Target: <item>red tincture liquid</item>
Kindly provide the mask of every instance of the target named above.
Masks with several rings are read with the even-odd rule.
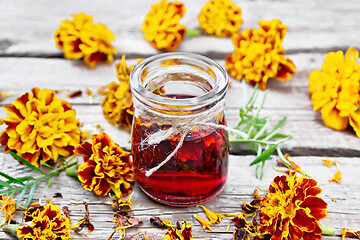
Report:
[[[161,125],[144,116],[139,116],[134,119],[132,138],[132,151],[135,175],[137,182],[143,191],[149,196],[155,200],[169,205],[180,206],[185,206],[194,205],[212,198],[218,194],[224,186],[227,178],[228,166],[228,144],[226,131],[205,126],[197,127],[189,131],[182,146],[172,158],[163,166],[148,177],[145,176],[145,171],[157,166],[175,149],[181,137],[180,134],[163,141],[158,144],[150,145],[146,142],[146,138],[153,133],[159,130],[165,130],[171,127],[168,125]],[[219,124],[224,124],[226,120],[222,119]]]

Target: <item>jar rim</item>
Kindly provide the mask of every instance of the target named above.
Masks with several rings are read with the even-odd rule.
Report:
[[[189,106],[200,105],[205,106],[220,100],[224,97],[228,87],[229,78],[224,68],[217,62],[207,57],[198,54],[186,52],[172,52],[168,53],[161,53],[147,58],[136,65],[130,74],[130,85],[133,96],[139,100],[144,100],[149,101],[155,104],[177,106]],[[155,62],[160,62],[167,59],[177,59],[190,60],[205,64],[213,71],[216,81],[215,85],[207,92],[203,94],[189,98],[171,98],[155,94],[147,89],[145,87],[142,82],[142,73],[149,65]]]

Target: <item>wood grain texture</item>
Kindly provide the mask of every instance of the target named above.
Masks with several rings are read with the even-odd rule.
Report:
[[[271,116],[274,124],[286,116],[288,120],[283,131],[288,134],[294,134],[294,137],[283,145],[284,151],[297,155],[305,155],[360,156],[360,141],[351,128],[341,132],[325,127],[318,112],[313,112],[311,102],[308,96],[308,77],[312,70],[320,67],[323,61],[324,54],[303,53],[305,54],[295,54],[291,56],[297,67],[298,73],[294,75],[290,81],[284,83],[273,79],[269,80],[267,101],[261,114]],[[85,94],[85,89],[89,88],[95,94],[99,87],[116,80],[115,62],[110,65],[103,64],[89,70],[81,61],[69,61],[61,59],[21,58],[0,58],[0,78],[4,83],[0,91],[14,92],[13,96],[3,100],[0,105],[11,104],[15,99],[35,86],[42,88],[49,88],[54,90],[65,89],[69,91],[60,93],[58,97],[68,100],[75,108],[82,123],[94,125],[99,124],[108,132],[115,132],[114,136],[119,145],[128,149],[130,137],[128,133],[116,129],[106,121],[102,114],[101,104],[102,98],[99,94],[94,97],[94,104],[89,105],[89,96]],[[239,81],[231,80],[232,84],[226,97],[226,114],[229,127],[235,125],[239,119],[239,109],[244,105],[243,86]],[[74,98],[68,98],[67,93],[82,89],[82,96]],[[234,144],[231,152],[239,154],[247,154]],[[4,109],[0,107],[0,119],[7,116]],[[128,64],[135,64],[137,59],[128,59]],[[224,65],[224,60],[218,59],[219,64]],[[253,87],[247,87],[249,95]],[[0,129],[5,129],[4,124]]]
[[[59,3],[43,0],[34,1],[28,0],[9,1],[3,0],[0,5],[0,92],[13,92],[13,96],[0,101],[0,120],[8,115],[1,106],[13,103],[15,99],[35,86],[57,90],[66,89],[57,96],[69,101],[77,112],[77,118],[86,125],[100,125],[121,147],[130,150],[130,133],[117,129],[106,121],[102,114],[100,95],[96,95],[91,104],[84,91],[87,87],[95,94],[98,88],[116,79],[115,65],[122,54],[127,54],[127,64],[135,64],[138,57],[146,57],[160,52],[151,47],[142,37],[141,27],[145,16],[151,5],[159,0],[144,0],[128,1],[105,0],[101,1],[91,0],[85,1],[64,0]],[[327,51],[345,50],[350,46],[360,47],[360,33],[358,26],[360,19],[360,2],[356,0],[314,0],[310,1],[296,0],[289,1],[277,0],[236,0],[235,3],[242,8],[243,23],[241,30],[248,28],[258,28],[258,20],[278,18],[289,27],[283,46],[286,51],[286,56],[293,60],[298,72],[286,83],[271,79],[267,85],[268,95],[262,114],[271,116],[274,123],[286,115],[288,120],[282,132],[289,134],[295,134],[293,138],[282,145],[283,151],[292,154],[292,160],[299,164],[305,172],[312,174],[324,191],[321,195],[328,204],[328,217],[322,221],[327,225],[336,227],[336,234],[332,236],[323,236],[325,240],[340,239],[340,230],[344,227],[359,231],[360,221],[360,196],[358,192],[360,185],[358,179],[360,167],[360,141],[351,128],[341,132],[324,127],[319,113],[313,111],[311,102],[308,95],[308,78],[312,70],[321,68]],[[109,65],[99,64],[91,70],[81,61],[69,61],[63,59],[63,52],[56,48],[53,35],[62,20],[71,18],[71,14],[81,12],[93,15],[95,23],[102,22],[114,32],[116,39],[114,45],[119,51],[115,61]],[[108,197],[98,198],[92,193],[83,189],[78,181],[61,173],[59,177],[55,177],[50,188],[46,188],[46,183],[42,182],[35,194],[35,200],[52,200],[57,206],[69,206],[73,222],[84,217],[84,206],[78,204],[85,200],[89,203],[90,215],[96,230],[91,234],[84,235],[85,231],[72,239],[106,239],[113,230],[112,216],[114,212]],[[240,212],[240,203],[252,201],[253,197],[251,193],[257,187],[266,190],[274,176],[281,174],[273,170],[274,161],[268,163],[265,168],[265,175],[262,181],[255,178],[254,167],[247,166],[256,157],[234,143],[231,149],[229,175],[227,183],[220,195],[204,204],[211,210],[222,212]],[[195,207],[179,208],[168,207],[154,202],[145,196],[135,184],[133,199],[134,207],[133,215],[144,221],[140,228],[128,229],[129,236],[139,231],[157,234],[165,234],[165,230],[150,226],[149,218],[153,216],[163,217],[173,221],[189,220],[193,225],[194,239],[232,239],[233,225],[227,233],[228,220],[224,220],[218,225],[214,225],[212,232],[204,231],[192,215],[205,216],[201,209]],[[198,37],[186,37],[177,50],[199,53],[212,58],[224,66],[224,57],[233,51],[231,40],[202,35]],[[226,114],[228,126],[234,126],[238,120],[239,109],[244,103],[242,84],[232,79],[232,85],[227,94]],[[8,154],[0,153],[0,170],[12,175],[35,175],[28,168],[19,164]],[[206,0],[182,0],[188,10],[181,22],[191,29],[198,28],[197,15]],[[341,160],[342,184],[332,183],[328,181],[335,173],[336,167],[327,168],[322,164],[321,159]],[[68,98],[67,93],[81,89],[83,93],[80,97]],[[0,240],[12,239],[0,229]],[[64,198],[52,198],[55,192],[61,192]],[[5,129],[5,125],[0,125],[0,132]]]
[[[328,217],[321,222],[327,225],[336,227],[337,236],[323,237],[323,239],[339,239],[339,231],[344,227],[357,230],[360,223],[359,207],[360,203],[358,191],[360,184],[358,177],[359,158],[325,158],[329,160],[334,159],[341,161],[342,183],[333,183],[328,181],[334,174],[336,169],[334,166],[329,168],[322,164],[322,157],[293,157],[292,160],[298,163],[304,171],[314,176],[323,192],[320,196],[328,203]],[[50,188],[46,188],[45,181],[41,184],[35,194],[35,201],[41,199],[41,201],[52,200],[57,206],[66,206],[70,208],[73,221],[81,219],[84,214],[84,207],[80,204],[84,199],[89,205],[91,221],[95,226],[94,232],[86,237],[81,234],[72,239],[104,239],[111,233],[113,225],[112,221],[113,209],[109,203],[109,197],[98,198],[92,193],[83,189],[78,181],[62,173],[59,177],[54,177]],[[229,176],[225,188],[218,196],[204,204],[212,211],[239,213],[241,203],[250,201],[254,198],[251,194],[255,188],[266,189],[274,177],[282,174],[273,170],[272,166],[275,162],[270,162],[266,165],[264,178],[260,180],[255,178],[254,167],[248,167],[249,163],[253,160],[254,156],[231,156],[230,159]],[[174,221],[181,221],[185,219],[193,224],[194,239],[231,239],[234,226],[230,228],[229,233],[225,230],[229,220],[223,220],[220,224],[212,226],[213,232],[204,231],[199,224],[191,215],[195,214],[205,219],[206,217],[201,209],[194,207],[178,208],[170,207],[155,203],[144,195],[139,188],[135,186],[132,201],[134,205],[133,215],[141,219],[143,223],[140,228],[128,229],[129,236],[139,231],[163,234],[167,231],[152,226],[149,222],[149,217],[156,216]],[[7,154],[0,153],[0,168],[9,173],[15,173],[19,176],[33,174],[29,169],[19,164]],[[7,235],[0,230],[0,239],[10,239]],[[61,192],[64,198],[54,198],[53,195],[57,192]],[[265,192],[259,191],[264,196]]]
[[[83,12],[94,16],[94,22],[101,22],[105,24],[114,32],[116,39],[115,45],[121,54],[139,55],[145,56],[157,53],[142,37],[141,27],[144,19],[151,6],[156,0],[119,1],[111,0],[100,1],[92,0],[87,2],[67,0],[61,2],[61,7],[46,0],[35,1],[22,0],[20,1],[1,1],[0,6],[0,29],[2,29],[0,36],[0,56],[21,56],[58,57],[62,56],[62,52],[56,48],[52,39],[55,31],[60,24],[61,20],[70,19],[72,13]],[[321,0],[305,1],[300,0],[286,1],[258,0],[254,1],[250,0],[239,1],[233,1],[242,8],[242,17],[244,22],[241,29],[258,28],[258,21],[264,19],[269,20],[277,18],[290,27],[283,45],[288,52],[325,51],[336,49],[345,49],[350,45],[360,46],[360,41],[358,29],[360,3],[356,0],[334,1]],[[223,39],[205,36],[188,39],[181,44],[179,51],[192,51],[204,54],[224,55],[234,51],[231,42],[228,38]],[[190,29],[198,28],[197,15],[203,5],[208,0],[183,1],[188,10],[181,22]]]

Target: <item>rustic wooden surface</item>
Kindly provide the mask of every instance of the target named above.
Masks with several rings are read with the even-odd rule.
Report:
[[[271,80],[268,85],[269,92],[263,113],[271,116],[274,121],[286,116],[288,120],[282,132],[295,135],[281,147],[293,155],[292,159],[315,178],[324,191],[321,195],[328,204],[328,216],[322,223],[336,227],[336,236],[323,236],[323,239],[340,239],[340,230],[344,227],[360,231],[360,214],[359,175],[360,139],[356,137],[352,129],[340,132],[327,128],[322,124],[320,113],[313,112],[311,102],[308,96],[308,76],[313,69],[320,69],[327,51],[345,50],[350,46],[360,47],[360,31],[358,27],[360,20],[360,2],[356,0],[333,1],[323,0],[304,1],[244,0],[235,2],[242,8],[243,23],[242,30],[246,28],[257,28],[259,20],[277,18],[290,27],[284,42],[286,55],[294,61],[298,72],[290,81],[285,83]],[[11,91],[15,95],[0,102],[0,106],[11,104],[15,99],[35,86],[52,89],[85,90],[88,86],[94,93],[101,86],[116,80],[115,65],[122,53],[128,55],[128,64],[134,64],[137,57],[145,57],[158,53],[141,36],[141,24],[153,1],[118,1],[113,0],[97,1],[79,1],[67,0],[55,4],[51,1],[31,1],[27,0],[11,1],[1,0],[0,6],[0,92]],[[94,16],[94,22],[103,22],[114,32],[116,39],[115,45],[119,51],[116,62],[108,65],[100,64],[93,69],[89,69],[80,61],[70,61],[62,59],[62,52],[57,49],[52,38],[61,20],[70,18],[70,13],[83,12]],[[109,198],[99,198],[89,192],[82,189],[79,182],[62,173],[52,184],[50,188],[45,188],[45,182],[39,187],[35,195],[35,200],[53,200],[54,204],[61,206],[69,206],[73,220],[82,218],[84,211],[83,206],[76,204],[86,200],[89,204],[91,220],[95,226],[94,232],[85,236],[81,233],[72,239],[105,239],[113,230],[112,216],[113,208],[108,204]],[[210,209],[225,212],[239,212],[241,203],[253,199],[251,193],[256,187],[267,188],[274,176],[280,174],[272,169],[273,161],[267,164],[264,178],[261,181],[255,178],[254,168],[247,166],[255,157],[234,147],[231,149],[229,178],[225,188],[219,196],[204,204]],[[141,227],[129,230],[129,236],[137,231],[164,234],[165,230],[152,227],[148,220],[152,216],[164,217],[174,221],[189,220],[193,225],[194,239],[232,239],[233,227],[226,233],[227,219],[218,225],[214,225],[212,232],[204,231],[191,214],[204,215],[197,207],[175,208],[158,204],[149,199],[135,186],[133,199],[134,207],[133,215],[144,221]],[[100,124],[120,146],[129,149],[130,135],[126,132],[117,130],[102,117],[101,97],[97,95],[91,105],[87,95],[70,99],[66,97],[66,93],[60,93],[59,97],[68,100],[76,110],[78,119],[83,123],[93,125]],[[230,38],[221,39],[207,36],[193,38],[186,38],[178,50],[204,54],[224,65],[224,57],[233,50]],[[232,79],[232,86],[228,93],[226,114],[229,126],[233,126],[238,119],[238,113],[243,101],[241,84]],[[26,167],[21,166],[7,154],[0,153],[0,170],[12,174],[23,175],[33,174]],[[196,15],[207,0],[190,1],[183,1],[188,10],[181,22],[190,28],[197,28]],[[321,159],[333,159],[346,163],[341,165],[343,181],[339,184],[327,181],[335,174],[335,167],[328,168],[322,165]],[[10,237],[0,230],[0,239],[10,239]],[[64,198],[52,198],[55,192],[61,192]],[[6,111],[0,108],[0,119],[6,117]],[[0,132],[6,127],[1,125]]]

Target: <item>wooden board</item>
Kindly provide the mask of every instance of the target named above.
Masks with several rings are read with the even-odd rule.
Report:
[[[57,95],[72,104],[81,122],[94,127],[97,123],[123,148],[130,150],[130,133],[117,129],[106,121],[102,114],[101,103],[103,98],[97,94],[92,102],[84,92],[87,87],[95,93],[98,88],[112,81],[117,81],[115,67],[122,54],[127,54],[127,64],[135,64],[138,57],[146,57],[160,52],[151,47],[142,37],[141,25],[151,5],[159,0],[138,0],[134,1],[96,0],[83,1],[65,0],[58,4],[43,0],[36,1],[21,0],[17,1],[0,1],[0,92],[11,92],[15,95],[0,101],[0,120],[8,115],[1,106],[11,104],[15,99],[35,86],[57,90],[67,90]],[[258,20],[278,18],[289,27],[283,45],[286,51],[286,56],[293,60],[298,72],[286,83],[271,79],[267,86],[268,96],[261,115],[270,115],[274,123],[286,116],[288,120],[282,131],[287,134],[294,134],[293,138],[282,145],[283,151],[291,154],[293,160],[314,177],[324,191],[321,195],[328,204],[328,217],[321,222],[336,227],[336,234],[332,236],[323,236],[325,240],[340,239],[340,230],[344,227],[360,231],[360,214],[359,175],[360,141],[351,128],[341,132],[324,127],[319,113],[313,111],[311,101],[308,95],[308,78],[312,70],[321,68],[326,53],[330,51],[345,50],[350,46],[360,47],[360,33],[358,26],[360,19],[360,2],[356,0],[335,1],[323,0],[304,1],[300,0],[285,1],[269,0],[240,0],[234,1],[242,10],[243,23],[241,30],[258,27]],[[63,52],[56,48],[53,35],[62,20],[71,18],[71,14],[80,12],[93,15],[95,23],[102,22],[113,31],[116,39],[114,46],[119,50],[115,61],[109,65],[99,64],[91,70],[81,61],[69,61],[63,59]],[[82,189],[78,181],[62,173],[59,177],[55,177],[49,189],[43,181],[35,194],[35,200],[51,200],[58,206],[69,206],[73,222],[84,217],[84,207],[76,204],[86,200],[89,204],[91,220],[95,226],[95,231],[85,237],[84,232],[72,239],[105,239],[113,230],[112,216],[114,212],[107,197],[99,198],[90,192]],[[254,168],[248,166],[255,156],[234,143],[231,149],[229,177],[225,188],[220,195],[204,204],[211,210],[222,212],[239,212],[242,201],[250,202],[253,198],[251,192],[257,187],[264,189],[268,187],[272,179],[279,173],[273,170],[274,160],[266,165],[264,180],[255,179]],[[133,199],[134,207],[133,215],[144,221],[140,228],[129,229],[128,234],[132,235],[138,231],[165,235],[165,230],[150,226],[149,218],[153,216],[163,217],[173,221],[189,220],[193,225],[194,239],[232,239],[233,225],[227,233],[228,220],[224,220],[218,225],[214,225],[212,232],[204,231],[192,215],[205,216],[201,210],[195,207],[179,208],[168,207],[154,202],[145,196],[135,184]],[[230,38],[217,38],[203,35],[196,37],[186,37],[177,51],[195,52],[212,58],[224,66],[224,58],[234,50]],[[232,79],[226,99],[226,114],[228,126],[234,126],[238,120],[239,110],[245,102],[242,84]],[[197,15],[206,0],[182,0],[188,11],[180,22],[190,29],[198,29]],[[34,175],[29,169],[19,164],[7,154],[0,153],[0,170],[12,175]],[[321,159],[331,159],[341,161],[342,183],[332,183],[328,181],[335,173],[336,167],[327,168],[322,164]],[[76,98],[68,98],[67,93],[81,89],[83,94]],[[0,240],[11,239],[0,228]],[[55,192],[61,192],[64,198],[52,198]],[[1,125],[0,131],[5,130],[5,125]],[[249,93],[253,87],[248,87]]]
[[[113,0],[99,1],[94,0],[85,2],[68,0],[62,1],[61,6],[56,6],[52,3],[43,0],[35,2],[28,0],[6,1],[0,5],[0,26],[2,30],[0,37],[0,56],[36,56],[40,57],[53,56],[58,57],[62,55],[61,51],[57,50],[52,39],[55,31],[62,20],[71,18],[71,14],[82,12],[93,15],[95,23],[101,22],[108,26],[114,33],[116,40],[115,45],[120,53],[145,56],[157,53],[142,37],[141,28],[145,16],[149,11],[151,5],[158,0],[117,1]],[[360,5],[357,0],[334,1],[321,0],[305,1],[300,0],[286,1],[252,1],[248,0],[242,1],[233,1],[242,8],[242,15],[243,21],[242,30],[249,28],[257,28],[259,19],[271,20],[275,18],[279,19],[290,28],[284,43],[285,49],[290,52],[326,51],[334,49],[345,49],[350,45],[360,46],[358,28]],[[230,39],[223,39],[204,36],[190,39],[181,44],[179,51],[193,51],[205,54],[221,55],[230,53],[233,49]],[[188,10],[181,22],[190,29],[198,28],[197,15],[203,5],[208,0],[200,0],[196,1],[187,0],[183,1]],[[32,7],[30,12],[28,6]]]
[[[314,176],[323,192],[320,196],[328,203],[328,217],[321,222],[327,225],[336,227],[336,236],[323,236],[325,240],[339,239],[339,233],[343,227],[357,230],[360,223],[359,207],[360,201],[358,191],[360,183],[357,179],[358,174],[357,169],[359,158],[324,158],[329,160],[334,159],[341,161],[342,183],[333,183],[328,181],[335,173],[336,167],[328,168],[322,164],[322,157],[293,157],[292,160],[298,163],[305,172]],[[73,239],[105,239],[113,230],[112,216],[114,212],[108,197],[98,198],[92,193],[83,189],[78,181],[62,173],[59,177],[54,177],[50,188],[46,188],[46,182],[42,182],[35,194],[35,199],[44,202],[51,199],[55,205],[69,207],[73,221],[81,219],[84,214],[84,208],[81,203],[85,200],[89,205],[91,220],[95,227],[94,232],[86,237],[80,234]],[[240,205],[244,202],[249,202],[254,198],[251,194],[255,188],[266,189],[274,177],[282,174],[273,170],[274,161],[269,161],[265,168],[265,174],[262,180],[256,179],[254,172],[255,168],[247,166],[255,158],[252,156],[238,156],[230,155],[229,176],[225,188],[218,196],[204,204],[212,211],[223,212],[240,213]],[[139,188],[135,186],[132,201],[134,205],[133,215],[141,219],[143,223],[140,228],[129,229],[128,234],[130,236],[138,231],[152,233],[165,234],[166,230],[154,227],[149,222],[150,217],[156,216],[173,221],[187,220],[193,224],[194,239],[230,239],[234,229],[233,225],[227,233],[228,220],[224,219],[220,224],[212,226],[213,231],[204,231],[199,223],[193,218],[193,214],[205,218],[207,218],[200,208],[192,207],[181,208],[171,207],[155,203],[143,194]],[[33,174],[30,170],[19,164],[7,154],[0,154],[0,167],[10,173],[16,172],[17,176]],[[6,234],[0,231],[0,239],[9,239]],[[64,198],[54,198],[53,195],[59,191]],[[265,192],[259,191],[264,196]]]

